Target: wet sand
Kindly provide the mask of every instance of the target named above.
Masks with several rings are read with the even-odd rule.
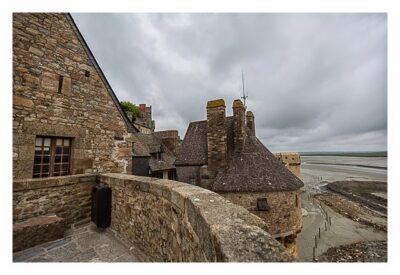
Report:
[[[366,167],[352,166],[332,165],[332,163],[358,165],[387,167],[387,158],[370,158],[348,157],[308,157],[302,157],[301,178],[305,184],[302,196],[302,200],[305,216],[303,216],[303,228],[297,239],[299,256],[299,261],[312,261],[313,257],[313,248],[315,244],[315,237],[317,234],[317,241],[316,258],[331,247],[362,241],[386,240],[388,236],[386,232],[376,230],[369,226],[363,225],[341,215],[337,213],[327,206],[317,200],[309,199],[309,194],[313,195],[321,192],[328,181],[347,180],[368,180],[387,181],[387,170]],[[331,219],[332,224],[325,232],[326,213]],[[318,228],[321,228],[321,238],[318,237]],[[314,164],[311,162],[328,163],[326,164]]]
[[[322,180],[330,181],[345,180],[366,180],[387,181],[387,157],[344,157],[328,156],[324,157],[312,156],[305,156],[300,158],[302,162],[301,169],[302,173],[309,174],[313,176],[322,177]]]

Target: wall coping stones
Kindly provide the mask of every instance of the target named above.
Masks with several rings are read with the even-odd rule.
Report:
[[[201,241],[201,247],[209,262],[270,262],[293,261],[293,257],[286,252],[282,245],[273,238],[270,234],[265,231],[266,225],[260,218],[238,205],[232,203],[216,193],[206,189],[188,184],[170,180],[152,178],[121,174],[107,173],[98,176],[99,182],[111,185],[122,185],[136,188],[142,192],[149,193],[159,197],[162,197],[169,201],[182,211],[184,219],[188,221]]]
[[[28,219],[24,221],[13,223],[13,251],[18,251],[22,250],[47,242],[51,241],[56,240],[63,237],[66,230],[65,220],[62,218],[55,215],[48,215],[44,216],[40,216]]]
[[[56,177],[28,179],[16,180],[13,181],[13,192],[37,189],[47,188],[54,187],[58,187],[76,184],[85,183],[92,184],[96,179],[96,175],[92,174],[93,175],[87,174],[80,174],[78,175],[72,175]]]

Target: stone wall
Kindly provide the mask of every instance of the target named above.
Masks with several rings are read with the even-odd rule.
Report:
[[[201,184],[200,173],[200,166],[177,166],[176,169],[177,173],[177,177],[180,182],[190,183],[190,178],[193,177],[195,178],[196,184],[196,185],[200,185]],[[203,186],[202,186],[203,188],[205,187]]]
[[[250,212],[262,218],[267,225],[267,229],[270,234],[274,236],[283,236],[295,233],[301,230],[302,226],[301,198],[299,191],[282,191],[278,192],[219,192],[220,195],[232,202],[240,205],[247,209]],[[269,211],[257,211],[257,198],[266,198],[270,209]]]
[[[13,178],[19,179],[32,177],[36,135],[67,137],[72,138],[71,166],[70,170],[71,174],[102,172],[127,172],[131,170],[131,143],[126,141],[127,131],[127,126],[118,106],[106,86],[105,80],[100,74],[79,37],[70,19],[66,14],[42,13],[14,13],[13,18]]]
[[[56,215],[64,219],[67,226],[79,221],[90,218],[91,210],[91,191],[96,181],[96,175],[76,175],[70,176],[36,179],[14,180],[13,185],[13,222],[20,222],[30,218],[46,215]]]
[[[300,176],[300,172],[301,160],[300,154],[296,152],[284,152],[280,153],[277,153],[273,154],[285,165],[285,167],[295,175],[298,177]]]
[[[260,217],[267,225],[266,229],[271,235],[282,243],[293,256],[297,257],[296,235],[301,231],[303,225],[302,220],[301,202],[300,191],[281,191],[279,192],[220,192],[219,194],[230,201],[234,203],[242,206],[252,213]],[[257,211],[257,198],[266,198],[270,209],[267,211]]]
[[[58,239],[63,238],[66,230],[65,220],[61,218],[54,215],[52,216],[42,216],[28,219],[22,222],[18,222],[13,224],[13,252],[22,250],[47,242],[53,241]]]
[[[152,178],[118,174],[103,174],[98,177],[100,183],[112,187],[112,220],[111,229],[123,240],[136,246],[149,256],[153,261],[230,262],[254,262],[287,261],[293,260],[282,246],[269,235],[265,230],[267,226],[260,218],[251,214],[242,207],[229,202],[214,192],[205,189],[179,182]]]

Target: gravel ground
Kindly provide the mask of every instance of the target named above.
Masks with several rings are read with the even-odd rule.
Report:
[[[355,202],[350,200],[345,197],[340,195],[324,193],[315,195],[315,199],[316,198],[321,201],[326,205],[330,207],[335,211],[346,217],[350,218],[352,220],[379,230],[387,232],[387,218],[381,215],[376,212],[370,210],[360,203]]]
[[[343,245],[338,247],[330,248],[317,259],[318,262],[387,262],[387,241],[374,241],[370,242],[360,242],[347,245]]]

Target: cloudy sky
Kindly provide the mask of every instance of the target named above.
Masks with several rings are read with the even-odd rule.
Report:
[[[387,150],[387,17],[383,14],[195,14],[73,14],[74,19],[119,99],[152,105],[153,117],[156,121],[156,130],[178,129],[182,139],[189,122],[206,118],[206,104],[209,99],[224,98],[228,116],[232,114],[232,101],[242,95],[241,69],[245,76],[245,88],[249,96],[246,106],[255,113],[257,135],[271,151],[330,151]]]

